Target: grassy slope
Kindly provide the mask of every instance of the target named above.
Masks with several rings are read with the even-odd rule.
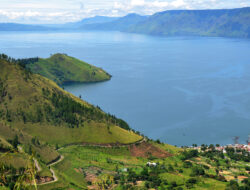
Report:
[[[31,69],[33,73],[38,73],[60,84],[67,82],[95,82],[108,80],[112,77],[109,74],[102,69],[91,65],[75,58],[68,56],[64,54],[54,54],[49,58],[45,59],[39,58],[39,61],[33,64],[28,64],[27,67]]]
[[[22,145],[24,150],[27,151],[30,145],[31,147],[32,145],[32,151],[35,151],[38,157],[39,154],[39,159],[46,163],[51,162],[49,161],[54,160],[60,155],[54,150],[54,146],[52,147],[44,143],[39,146],[37,145],[33,145],[31,142],[32,136],[23,131],[21,131],[18,129],[11,127],[7,125],[4,125],[0,123],[0,138],[6,141],[8,140],[12,140],[17,134],[19,137],[19,141]]]
[[[62,127],[57,127],[49,125],[49,124],[42,126],[39,124],[31,126],[20,124],[22,130],[37,137],[42,140],[51,144],[57,144],[61,146],[74,143],[86,143],[101,144],[118,143],[127,144],[132,142],[139,141],[141,137],[132,132],[128,131],[116,126],[111,126],[109,130],[105,124],[92,122],[85,126],[80,128],[73,128],[73,129],[66,127],[60,126]]]
[[[71,129],[64,121],[58,124],[48,121],[44,118],[39,122],[34,122],[28,121],[24,123],[21,118],[21,112],[32,113],[34,118],[37,107],[42,107],[45,103],[51,105],[54,110],[51,101],[42,94],[42,88],[46,88],[49,91],[65,95],[74,101],[80,103],[82,106],[93,109],[92,117],[96,114],[106,116],[106,114],[100,110],[66,92],[60,88],[53,82],[39,75],[29,74],[26,76],[25,71],[13,63],[9,63],[1,60],[0,63],[1,70],[0,81],[3,81],[7,95],[0,99],[0,110],[1,114],[0,121],[0,136],[6,140],[13,139],[16,134],[21,134],[25,137],[20,139],[22,144],[30,145],[32,137],[36,137],[41,141],[41,145],[33,148],[42,155],[44,161],[49,162],[59,155],[52,150],[48,152],[49,147],[55,147],[56,144],[61,145],[86,142],[89,143],[98,143],[102,144],[109,143],[120,143],[124,144],[134,142],[140,140],[142,137],[131,132],[123,129],[111,123],[108,124],[105,120],[97,119],[94,117],[87,120],[78,128]],[[8,121],[7,116],[7,111],[11,117],[11,121]],[[43,113],[43,117],[45,117],[47,113]],[[77,115],[78,118],[83,116]],[[56,156],[50,156],[50,154],[54,155]]]

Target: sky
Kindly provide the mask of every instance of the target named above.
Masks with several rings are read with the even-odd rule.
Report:
[[[124,16],[130,13],[137,13],[143,15],[150,15],[160,11],[178,9],[214,9],[231,8],[250,7],[250,0],[0,0],[0,22],[10,22],[32,24],[45,24],[73,22],[82,20],[84,18],[96,16]]]

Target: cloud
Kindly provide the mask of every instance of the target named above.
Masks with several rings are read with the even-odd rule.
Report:
[[[189,7],[185,6],[188,5],[183,1],[185,0],[174,0],[170,1],[154,0],[130,0],[131,1],[121,2],[114,2],[113,10],[114,9],[116,9],[118,13],[126,12],[128,13],[135,12],[141,14],[146,14],[148,15],[157,12],[170,9],[183,8],[185,9]]]
[[[145,1],[143,0],[131,0],[131,5],[134,6],[143,6],[145,3]]]
[[[176,8],[181,7],[182,7],[186,5],[187,4],[183,1],[185,0],[176,0],[172,2],[171,1],[171,5],[174,7],[178,7]]]
[[[243,7],[250,6],[250,0],[90,0],[92,1],[86,0],[30,0],[1,0],[0,15],[0,22],[9,22],[32,23],[34,24],[39,23],[61,23],[78,21],[86,17],[90,17],[98,15],[105,16],[123,16],[129,13],[136,13],[144,15],[148,15],[165,10],[178,9],[206,9],[229,8]]]

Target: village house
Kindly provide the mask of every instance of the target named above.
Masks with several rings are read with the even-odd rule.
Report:
[[[158,164],[153,162],[151,163],[152,162],[147,162],[147,166],[152,167],[156,167],[157,165]]]

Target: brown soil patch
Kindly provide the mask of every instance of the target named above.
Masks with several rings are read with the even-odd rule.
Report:
[[[239,170],[237,169],[232,168],[231,171],[237,173],[235,172],[239,172]]]
[[[235,179],[234,176],[224,176],[227,181],[230,181]]]
[[[209,164],[202,162],[195,162],[200,165],[204,165],[210,168],[215,168]]]
[[[79,169],[75,168],[74,169],[77,173],[81,173]]]
[[[41,177],[36,180],[37,184],[40,184],[50,182],[54,180],[52,177]]]
[[[85,178],[87,182],[88,181],[89,181],[93,183],[97,182],[98,178],[98,175],[103,172],[102,171],[100,168],[96,167],[90,167],[86,169],[85,168],[84,172],[86,176]]]
[[[137,145],[132,145],[129,147],[130,153],[131,151],[132,156],[138,157],[142,157],[146,158],[150,156],[151,155],[158,158],[164,158],[172,156],[173,155],[169,153],[164,150],[161,149],[153,145],[146,142],[142,142],[141,144]]]
[[[98,180],[97,176],[93,174],[86,174],[86,179],[85,177],[86,181],[89,181],[93,183],[97,182]]]
[[[242,180],[247,179],[249,178],[245,176],[238,176],[238,179],[242,181]]]
[[[92,190],[96,190],[101,189],[97,187],[99,186],[95,185],[92,185],[87,187],[89,188],[87,189]]]
[[[227,171],[222,171],[224,172],[220,172],[221,174],[228,175],[233,174],[231,172]]]
[[[137,186],[143,186],[143,181],[138,181],[136,182]]]

